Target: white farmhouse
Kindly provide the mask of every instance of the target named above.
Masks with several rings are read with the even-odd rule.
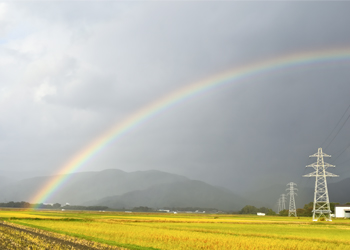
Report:
[[[257,215],[260,216],[265,216],[265,213],[259,212],[257,212]]]
[[[338,218],[350,218],[350,205],[345,205],[347,206],[335,206],[335,217]]]

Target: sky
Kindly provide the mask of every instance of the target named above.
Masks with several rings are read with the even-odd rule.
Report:
[[[286,1],[109,1],[0,1],[0,175],[15,178],[55,174],[84,147],[108,129],[149,104],[178,89],[228,70],[281,56],[313,51],[350,48],[350,17],[348,13],[350,3],[345,1],[320,2]],[[81,167],[78,171],[97,171],[114,168],[129,172],[155,169],[185,176],[242,193],[275,183],[303,182],[301,175],[312,172],[304,166],[313,162],[307,157],[323,147],[325,152],[335,156],[328,161],[338,166],[332,172],[343,178],[350,177],[350,123],[346,120],[350,113],[347,109],[350,104],[350,61],[308,65],[275,71],[233,82],[196,95],[168,108],[142,123],[111,143]]]

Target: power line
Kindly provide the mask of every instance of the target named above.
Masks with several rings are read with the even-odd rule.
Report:
[[[307,167],[305,167],[303,172],[301,176],[300,176],[298,181],[297,182],[297,186],[301,186],[302,182],[306,179],[304,178],[302,178],[305,173],[306,175]],[[310,157],[307,157],[308,160]]]
[[[336,160],[337,159],[350,147],[350,142],[347,147],[344,148],[344,150],[342,150],[340,154],[339,154],[334,158],[332,162],[334,163]]]
[[[340,166],[345,163],[349,161],[350,161],[350,158],[348,158],[348,159],[336,165]]]
[[[336,134],[333,138],[328,144],[325,148],[326,150],[328,147],[333,141],[337,136],[343,127],[349,119],[350,117],[350,113],[349,115],[345,121],[344,121],[342,125],[339,129]]]
[[[332,130],[325,140],[323,142],[321,145],[322,147],[325,143],[329,138],[338,126],[343,118],[346,114],[350,107],[350,105],[349,105],[339,120],[336,125]]]
[[[342,167],[341,168],[337,170],[338,174],[344,174],[349,172],[349,166],[348,164],[344,164],[350,161],[350,158],[345,159],[347,160],[342,161],[342,162],[337,164],[338,167]]]

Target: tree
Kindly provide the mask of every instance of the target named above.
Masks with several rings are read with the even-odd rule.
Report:
[[[241,214],[257,214],[258,212],[265,213],[267,215],[276,215],[276,214],[272,209],[265,207],[257,208],[254,206],[250,205],[246,205],[246,206],[242,208],[239,212]]]
[[[153,209],[146,206],[138,206],[140,207],[135,207],[131,210],[134,212],[150,212],[154,211]]]
[[[247,205],[241,209],[240,214],[255,214],[259,211],[258,210],[255,206],[249,205]]]
[[[61,204],[57,203],[55,203],[55,205],[54,203],[52,207],[55,208],[60,208],[61,206]]]
[[[276,215],[276,212],[271,209],[268,209],[268,213],[267,211],[266,215]]]
[[[305,209],[301,208],[297,208],[296,211],[298,217],[303,216],[304,216],[305,212]]]
[[[340,205],[340,203],[330,202],[330,209],[332,212],[333,214],[335,211],[335,207],[336,205]]]
[[[288,216],[289,210],[285,209],[283,211],[282,209],[279,213],[280,216]]]
[[[297,215],[302,216],[308,216],[306,217],[312,216],[313,212],[312,213],[313,209],[313,202],[311,202],[309,203],[304,205],[304,213],[299,215],[299,214]]]
[[[269,212],[269,208],[263,207],[262,207],[258,209],[258,212],[261,212],[267,214]]]

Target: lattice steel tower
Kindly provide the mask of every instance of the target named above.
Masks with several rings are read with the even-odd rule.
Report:
[[[279,211],[285,210],[286,209],[285,205],[286,199],[286,195],[285,194],[281,194],[280,201],[281,205],[280,206],[281,210]]]
[[[315,184],[314,198],[313,207],[313,221],[317,221],[320,217],[324,217],[327,221],[331,221],[331,212],[329,202],[328,190],[327,185],[326,177],[338,177],[338,175],[333,174],[326,171],[327,168],[336,166],[324,162],[323,157],[332,157],[322,152],[322,148],[318,148],[318,152],[308,157],[317,157],[317,162],[316,162],[305,167],[311,167],[315,169],[315,171],[306,175],[303,175],[303,177],[316,177]]]
[[[286,195],[289,195],[290,198],[289,203],[289,211],[288,216],[294,216],[296,217],[297,215],[295,201],[294,195],[298,195],[294,192],[297,191],[297,190],[298,189],[293,186],[297,186],[298,185],[292,182],[291,182],[286,185],[290,187],[285,190],[290,192]]]
[[[277,203],[278,205],[278,212],[277,212],[278,214],[281,210],[281,198],[279,198]]]

